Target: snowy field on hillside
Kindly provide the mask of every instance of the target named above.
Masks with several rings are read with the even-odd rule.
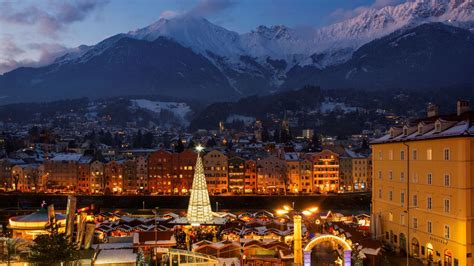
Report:
[[[184,123],[187,124],[186,115],[191,112],[190,106],[185,103],[173,102],[168,102],[154,101],[143,99],[135,99],[131,101],[133,106],[144,109],[159,114],[162,110],[166,110],[171,112]]]
[[[226,123],[230,123],[234,122],[241,121],[246,125],[250,125],[250,124],[255,122],[256,120],[256,118],[254,117],[247,116],[235,114],[232,114],[228,116],[226,120]]]
[[[358,108],[356,107],[346,106],[345,103],[337,102],[335,102],[330,99],[326,98],[321,104],[320,108],[320,112],[323,113],[330,113],[334,111],[339,110],[343,111],[344,113],[348,113],[357,112],[358,110]]]

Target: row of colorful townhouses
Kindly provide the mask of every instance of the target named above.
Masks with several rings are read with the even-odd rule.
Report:
[[[73,153],[62,153],[52,154],[42,162],[26,163],[20,159],[0,159],[0,188],[4,191],[42,192],[75,192],[89,194],[99,193],[126,194],[142,193],[184,195],[188,194],[191,187],[197,154],[194,150],[186,150],[180,153],[175,153],[164,150],[158,150],[147,154],[119,160],[107,160],[100,156],[89,156]],[[213,194],[279,194],[320,193],[348,191],[364,191],[371,187],[371,159],[346,150],[343,156],[329,150],[313,153],[284,152],[251,159],[237,156],[229,156],[217,149],[204,153],[203,159],[209,192]]]

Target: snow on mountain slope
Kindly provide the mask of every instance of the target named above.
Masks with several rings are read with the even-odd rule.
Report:
[[[55,63],[75,62],[84,63],[112,47],[123,37],[129,37],[141,40],[153,41],[160,37],[168,38],[184,46],[205,57],[217,67],[227,79],[229,83],[239,94],[241,89],[249,78],[255,81],[252,86],[278,88],[285,80],[289,71],[296,66],[313,66],[321,69],[329,66],[343,63],[350,59],[354,51],[365,44],[402,28],[410,28],[424,23],[435,22],[443,22],[455,26],[467,28],[474,28],[474,0],[408,0],[407,2],[394,6],[389,6],[379,9],[369,9],[353,18],[320,28],[303,28],[294,29],[281,25],[269,27],[259,26],[251,32],[240,34],[226,29],[210,22],[204,18],[187,15],[183,15],[168,19],[163,18],[146,27],[125,33],[113,36],[93,46],[81,46],[64,56],[57,59]]]
[[[348,49],[353,50],[370,41],[388,34],[403,27],[410,27],[429,22],[446,22],[456,26],[471,27],[474,20],[474,0],[408,0],[407,2],[394,6],[387,6],[381,9],[370,9],[353,18],[320,28],[291,29],[283,25],[269,27],[259,26],[251,32],[239,34],[214,24],[204,18],[187,15],[183,15],[168,19],[163,18],[146,27],[115,36],[106,42],[102,42],[97,45],[80,49],[75,56],[71,54],[68,58],[78,58],[77,54],[88,57],[98,53],[119,38],[123,36],[152,41],[161,36],[169,38],[209,58],[209,52],[222,58],[227,62],[241,68],[244,64],[239,59],[242,54],[256,58],[258,62],[264,64],[266,58],[283,59],[288,63],[287,70],[295,64],[314,64],[310,57],[315,54],[336,55],[335,60],[326,60],[318,66],[322,67],[340,62],[340,58],[349,59],[347,55],[337,58],[338,52],[342,49]]]
[[[136,99],[131,101],[133,107],[145,109],[154,113],[159,114],[163,110],[169,111],[173,113],[180,121],[179,122],[185,125],[189,125],[189,121],[187,120],[187,116],[191,111],[190,106],[185,103],[175,102],[168,102],[154,101],[143,99]]]
[[[154,23],[144,28],[128,32],[129,36],[140,39],[148,40],[152,41],[161,36],[170,37],[185,47],[189,47],[198,52],[205,55],[208,50],[218,55],[231,57],[233,55],[245,53],[240,48],[238,44],[239,40],[239,34],[211,23],[204,18],[187,15],[188,16],[181,16],[171,19],[161,19]]]

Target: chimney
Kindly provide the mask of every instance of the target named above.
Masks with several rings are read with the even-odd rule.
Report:
[[[470,111],[470,106],[469,101],[465,100],[458,100],[457,103],[457,115],[459,116],[466,112]]]
[[[428,118],[438,116],[439,114],[439,110],[438,106],[432,103],[429,103],[427,107],[427,116]]]

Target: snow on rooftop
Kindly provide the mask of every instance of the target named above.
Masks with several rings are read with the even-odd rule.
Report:
[[[82,156],[81,154],[75,153],[56,153],[52,155],[55,156],[50,159],[52,161],[79,161],[79,160]]]
[[[110,250],[101,250],[98,255],[96,260],[94,263],[95,265],[108,264],[108,265],[115,264],[134,263],[136,262],[137,254],[133,252],[133,249],[114,249]]]

